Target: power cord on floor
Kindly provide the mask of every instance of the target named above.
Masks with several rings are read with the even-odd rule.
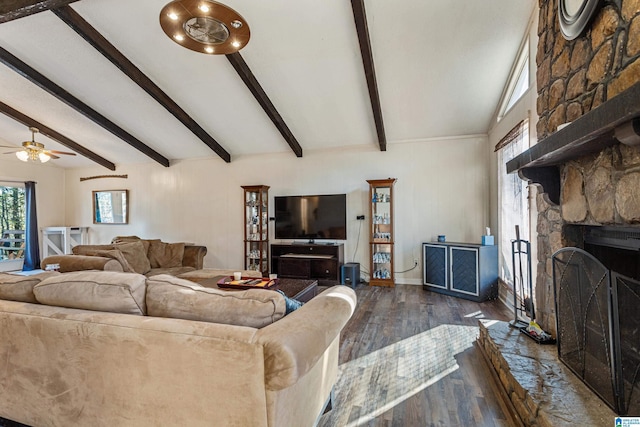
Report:
[[[356,258],[356,255],[358,250],[362,224],[363,221],[360,221],[359,227],[358,229],[358,233],[356,241],[356,246],[352,257],[352,261],[355,262]]]
[[[405,273],[414,270],[418,265],[418,261],[416,260],[414,260],[414,266],[406,270],[402,271],[398,271],[395,273]]]

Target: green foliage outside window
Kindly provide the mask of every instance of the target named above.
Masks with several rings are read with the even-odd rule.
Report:
[[[5,233],[14,230],[25,230],[25,215],[26,211],[25,188],[9,187],[0,186],[0,230],[2,234],[0,238],[17,239],[23,239],[25,234],[13,235],[5,235]],[[22,251],[18,252],[14,251],[0,250],[0,260],[22,257]],[[2,247],[18,247],[21,245],[14,242],[6,242],[0,242]]]

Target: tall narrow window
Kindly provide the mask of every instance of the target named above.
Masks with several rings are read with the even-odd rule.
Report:
[[[526,92],[530,86],[529,59],[529,38],[527,38],[521,49],[505,90],[501,103],[497,120],[500,121],[506,114]]]
[[[24,187],[8,186],[2,186],[0,183],[0,271],[6,271],[22,269],[22,261],[24,257],[25,241],[25,214],[26,210],[25,191]]]
[[[528,56],[527,56],[521,70],[515,86],[507,103],[506,107],[505,112],[509,111],[518,100],[519,100],[529,87],[529,60]]]
[[[498,193],[500,238],[500,277],[506,283],[513,285],[512,256],[512,248],[511,241],[516,239],[515,228],[517,224],[520,231],[520,238],[524,240],[530,240],[530,229],[528,195],[527,183],[519,177],[517,173],[506,174],[506,163],[524,151],[529,148],[528,120],[524,120],[511,130],[496,146],[496,150],[498,157],[498,183],[499,189]]]

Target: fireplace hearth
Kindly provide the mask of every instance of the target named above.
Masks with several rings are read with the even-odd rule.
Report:
[[[563,248],[553,255],[553,278],[556,304],[558,351],[559,359],[566,365],[588,386],[619,415],[640,415],[640,320],[637,315],[637,308],[640,304],[640,286],[637,263],[639,253],[636,239],[624,231],[615,229],[604,230],[600,227],[569,226],[582,229],[583,233],[567,232],[567,235],[583,234],[584,246],[596,254],[589,253],[582,249],[574,247]],[[610,268],[623,268],[625,275]],[[619,262],[620,257],[627,261]]]

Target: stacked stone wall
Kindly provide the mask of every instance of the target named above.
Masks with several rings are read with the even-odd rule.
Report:
[[[537,111],[539,119],[536,125],[539,141],[556,131],[559,125],[573,121],[640,81],[640,0],[603,0],[596,16],[581,36],[571,41],[565,40],[561,33],[558,18],[558,0],[539,0],[538,48],[536,57],[537,69]],[[543,328],[555,334],[555,316],[551,260],[552,253],[567,245],[561,231],[564,224],[620,225],[640,226],[640,150],[619,144],[598,154],[569,162],[560,168],[562,186],[560,206],[554,205],[544,195],[537,197],[538,219],[537,223],[538,243],[538,260],[536,289],[537,319]]]
[[[601,8],[583,35],[572,41],[565,40],[560,31],[557,12],[557,0],[539,0],[538,48],[536,57],[537,69],[536,77],[538,90],[537,109],[539,120],[537,126],[538,139],[543,139],[557,130],[558,125],[572,121],[633,85],[640,79],[640,0],[604,0]]]

